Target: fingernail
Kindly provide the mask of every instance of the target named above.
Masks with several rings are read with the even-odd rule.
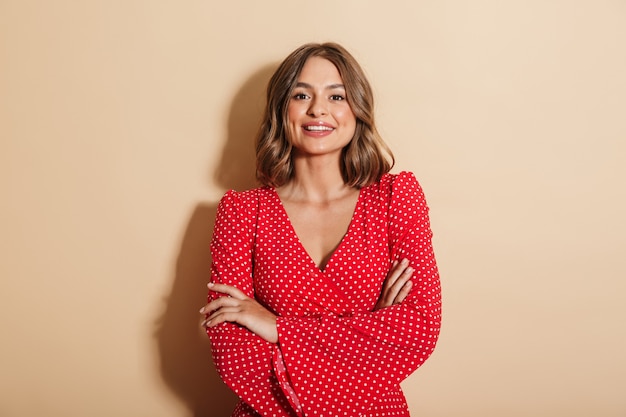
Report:
[[[200,313],[202,313],[200,314],[204,313],[204,307],[200,309],[199,312]]]
[[[402,259],[401,263],[404,265],[408,264],[408,260],[405,258],[403,259]]]
[[[209,288],[214,286],[214,283],[213,282],[209,282],[207,285]]]

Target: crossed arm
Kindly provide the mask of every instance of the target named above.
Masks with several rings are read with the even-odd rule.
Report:
[[[214,327],[223,322],[230,322],[239,324],[270,343],[278,343],[278,334],[275,315],[264,307],[253,298],[247,296],[238,288],[223,284],[209,282],[208,287],[212,291],[228,295],[228,297],[219,297],[213,300],[200,309],[200,313],[206,316],[201,325],[206,328]],[[411,277],[414,271],[410,266],[407,258],[400,261],[394,261],[382,287],[380,296],[373,311],[401,303],[410,292],[412,286]]]

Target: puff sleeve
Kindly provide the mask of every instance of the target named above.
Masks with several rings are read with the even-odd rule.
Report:
[[[212,355],[217,371],[221,378],[246,404],[262,415],[273,416],[297,416],[281,388],[274,369],[274,362],[280,359],[278,346],[264,340],[247,329],[234,323],[222,323],[215,327],[206,330],[211,341]],[[252,192],[237,193],[231,190],[224,195],[218,206],[215,226],[211,246],[212,262],[211,271],[212,281],[234,286],[250,297],[254,297],[252,278],[253,262],[252,252],[254,244],[256,201]],[[210,300],[222,295],[213,292],[209,292]]]

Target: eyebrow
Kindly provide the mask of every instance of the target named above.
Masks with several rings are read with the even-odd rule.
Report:
[[[325,89],[329,90],[336,89],[344,89],[345,91],[345,87],[343,84],[337,83],[335,84],[331,84],[326,86]],[[296,87],[304,88],[309,89],[313,89],[313,86],[307,83],[303,82],[297,82],[295,86]]]

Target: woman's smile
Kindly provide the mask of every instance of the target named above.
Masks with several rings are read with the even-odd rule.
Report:
[[[302,129],[303,129],[306,135],[313,137],[323,137],[328,135],[332,133],[335,129],[332,125],[324,122],[313,122],[302,125]]]

